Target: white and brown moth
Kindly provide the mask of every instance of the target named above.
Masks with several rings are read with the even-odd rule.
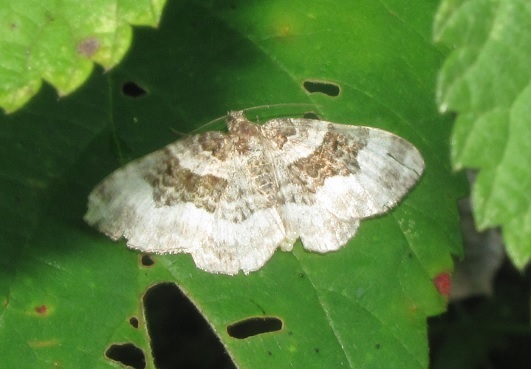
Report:
[[[417,181],[424,170],[424,162],[418,150],[406,140],[380,129],[336,124],[320,120],[293,118],[273,119],[260,126],[246,119],[242,110],[227,115],[228,133],[211,132],[190,136],[175,142],[160,150],[132,162],[105,178],[90,194],[85,221],[115,240],[125,237],[130,248],[162,254],[173,253],[190,253],[198,267],[208,272],[229,274],[248,273],[262,267],[278,247],[289,252],[299,237],[305,249],[322,253],[339,249],[355,234],[361,219],[384,213],[396,205]]]

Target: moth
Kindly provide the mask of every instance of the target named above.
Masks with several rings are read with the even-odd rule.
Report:
[[[130,248],[159,254],[190,253],[198,268],[209,272],[233,275],[241,271],[248,273],[260,269],[278,248],[289,252],[299,237],[306,250],[322,253],[338,250],[355,234],[362,219],[385,213],[399,202],[419,179],[424,169],[424,161],[418,150],[406,140],[389,132],[370,127],[343,125],[315,119],[291,118],[272,119],[262,125],[251,123],[240,110],[227,115],[227,133],[213,131],[186,137],[144,157],[133,161],[109,175],[90,193],[85,221],[114,240],[124,237]]]

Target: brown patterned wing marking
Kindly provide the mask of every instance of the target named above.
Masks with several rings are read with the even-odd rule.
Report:
[[[408,142],[390,133],[376,129],[367,127],[340,125],[322,121],[311,121],[303,119],[287,119],[278,121],[275,128],[278,132],[295,130],[299,133],[293,135],[285,142],[277,155],[277,159],[286,170],[280,170],[282,178],[281,191],[285,200],[282,211],[288,231],[300,236],[305,248],[320,252],[336,250],[347,242],[355,233],[361,219],[386,212],[400,200],[417,180],[423,169],[423,161],[417,150]],[[293,152],[309,152],[306,156],[301,155],[293,160]],[[302,145],[307,147],[301,150]]]

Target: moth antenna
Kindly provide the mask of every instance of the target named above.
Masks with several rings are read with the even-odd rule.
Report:
[[[280,103],[278,104],[267,104],[255,106],[241,110],[246,113],[254,110],[265,109],[269,109],[279,107],[289,107],[304,106],[315,107],[319,105],[308,103]],[[187,133],[170,128],[170,130],[183,138],[197,133],[220,121],[225,120],[229,112],[226,115],[220,116],[198,127]],[[258,116],[255,116],[255,121],[258,122],[259,120]],[[237,108],[232,110],[238,110]]]
[[[315,104],[309,103],[281,103],[277,104],[269,104],[256,106],[241,110],[245,112],[261,109],[269,109],[279,107],[303,106],[310,106],[314,108]]]
[[[216,123],[216,122],[224,120],[227,116],[228,115],[224,115],[216,118],[194,129],[189,132],[184,132],[176,130],[172,128],[170,128],[171,131],[181,136],[181,138],[184,138],[195,134]]]
[[[186,133],[175,129],[171,127],[169,127],[170,131],[171,131],[175,134],[181,137],[185,137],[191,133]]]

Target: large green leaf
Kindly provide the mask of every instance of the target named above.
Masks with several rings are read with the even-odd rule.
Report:
[[[501,0],[446,0],[441,5],[438,15],[435,32],[437,40],[456,47],[446,61],[440,75],[439,92],[439,104],[443,110],[453,110],[459,112],[452,138],[452,160],[455,168],[469,167],[479,169],[472,196],[475,217],[478,228],[502,226],[504,239],[509,255],[517,267],[523,268],[531,259],[531,173],[528,159],[531,155],[531,73],[529,66],[531,58],[531,2],[524,0],[505,1]]]
[[[415,8],[408,4],[365,2],[233,2],[226,6],[189,1],[171,3],[158,30],[138,29],[131,52],[120,66],[103,76],[99,69],[83,88],[57,102],[52,89],[46,86],[22,111],[1,118],[0,171],[1,194],[0,245],[3,256],[0,262],[0,356],[7,367],[50,367],[103,368],[117,365],[103,355],[110,344],[131,342],[144,350],[148,367],[153,367],[140,301],[147,288],[159,282],[176,282],[206,317],[240,368],[301,367],[364,367],[427,368],[426,317],[444,311],[446,302],[431,280],[452,271],[451,253],[461,253],[456,198],[464,192],[463,180],[452,175],[447,159],[450,119],[439,115],[434,104],[435,74],[444,53],[430,45],[431,19],[435,9],[421,1]],[[146,267],[139,254],[126,248],[123,242],[114,243],[82,222],[88,192],[104,176],[131,159],[150,152],[178,138],[174,131],[189,132],[227,111],[261,104],[312,103],[311,107],[284,106],[277,110],[259,109],[247,114],[262,121],[276,115],[295,114],[311,111],[330,121],[379,127],[395,132],[414,143],[426,159],[426,171],[421,181],[402,204],[384,216],[363,222],[357,236],[341,251],[324,255],[306,252],[298,243],[293,253],[277,252],[262,270],[248,275],[226,276],[209,274],[195,268],[189,255],[153,256],[154,265]],[[283,322],[282,330],[238,340],[227,333],[227,326],[249,317],[275,316]],[[308,91],[308,81],[321,81],[340,88],[339,94]],[[130,90],[131,81],[144,88],[145,94],[122,93]],[[132,316],[140,321],[139,329],[128,323]]]
[[[132,30],[131,25],[157,25],[165,0],[119,0],[81,1],[71,0],[61,1],[45,0],[41,1],[29,0],[10,1],[0,0],[0,21],[2,29],[0,33],[0,106],[9,112],[19,108],[38,92],[44,79],[55,87],[61,95],[68,94],[80,86],[90,76],[94,61],[108,69],[116,65],[123,57],[131,44]]]

